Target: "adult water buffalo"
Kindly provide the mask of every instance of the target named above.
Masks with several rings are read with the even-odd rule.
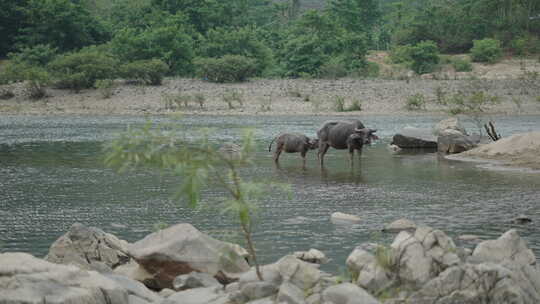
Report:
[[[304,167],[307,159],[305,157],[308,150],[312,150],[318,148],[318,139],[311,140],[311,139],[303,134],[297,133],[282,133],[273,139],[270,144],[268,148],[269,153],[271,151],[271,147],[274,141],[276,141],[276,147],[273,158],[276,165],[279,161],[280,154],[284,151],[287,153],[301,153]]]
[[[321,167],[324,165],[324,156],[330,146],[336,149],[349,149],[351,169],[354,165],[353,156],[356,149],[360,158],[362,151],[363,144],[370,144],[373,139],[379,139],[374,133],[378,130],[374,129],[366,128],[358,119],[350,119],[350,120],[336,121],[326,121],[317,132],[317,134],[319,141],[319,148],[318,155]]]

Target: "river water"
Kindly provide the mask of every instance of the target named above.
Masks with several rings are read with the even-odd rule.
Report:
[[[186,116],[175,120],[189,134],[203,127],[211,127],[211,142],[237,141],[245,127],[254,128],[257,140],[256,165],[244,171],[245,178],[253,180],[262,178],[291,184],[292,196],[271,195],[262,200],[256,221],[255,240],[261,261],[268,264],[288,253],[316,248],[326,253],[332,260],[324,269],[338,273],[344,270],[344,261],[354,247],[364,242],[390,243],[393,236],[379,232],[385,224],[403,217],[443,230],[455,239],[459,234],[475,234],[485,238],[495,238],[510,228],[516,228],[540,257],[540,173],[490,170],[475,164],[442,159],[435,153],[415,153],[393,154],[386,150],[392,136],[404,126],[428,128],[444,117],[432,116],[359,116],[365,125],[377,129],[381,140],[364,150],[361,164],[350,170],[347,153],[330,149],[325,161],[326,171],[319,170],[315,150],[308,153],[307,168],[303,170],[299,154],[282,154],[280,168],[275,167],[267,148],[272,138],[280,132],[301,132],[313,137],[324,120],[340,118],[335,116]],[[133,243],[154,230],[157,223],[189,222],[199,229],[223,240],[232,241],[240,240],[235,223],[214,208],[192,209],[170,199],[175,180],[149,170],[141,170],[121,175],[103,166],[102,144],[130,126],[139,126],[150,120],[163,124],[172,122],[169,117],[93,116],[0,116],[0,251],[22,251],[43,257],[51,244],[75,222],[98,227]],[[540,129],[540,116],[495,116],[498,130],[503,136]],[[354,225],[335,225],[330,222],[330,214],[336,211],[359,215],[363,221]],[[520,214],[530,215],[534,222],[527,225],[512,224],[511,219]],[[211,207],[212,199],[224,194],[212,188],[204,191],[204,197]],[[466,125],[473,131],[474,125]]]

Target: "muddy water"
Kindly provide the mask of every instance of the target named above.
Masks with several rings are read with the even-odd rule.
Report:
[[[476,234],[484,238],[494,238],[510,228],[517,228],[539,257],[540,248],[540,173],[487,170],[474,164],[441,159],[434,153],[419,153],[391,154],[386,147],[394,133],[404,126],[429,127],[444,117],[420,116],[395,117],[391,116],[358,117],[368,126],[379,129],[380,141],[365,150],[360,164],[351,171],[345,151],[329,150],[326,161],[326,170],[320,171],[313,151],[308,154],[307,169],[302,168],[299,155],[282,154],[280,168],[275,167],[267,150],[268,144],[277,133],[284,131],[302,132],[312,137],[323,121],[339,117],[312,116],[292,117],[213,117],[182,117],[179,122],[187,132],[204,127],[212,127],[211,138],[214,143],[237,140],[245,127],[255,127],[257,140],[256,166],[243,172],[248,179],[263,178],[292,184],[292,198],[274,194],[261,202],[255,235],[255,240],[263,263],[269,263],[288,253],[315,248],[323,251],[333,260],[324,268],[337,273],[344,270],[344,260],[356,245],[367,241],[389,243],[392,236],[378,232],[385,223],[403,217],[444,230],[452,237],[462,234]],[[43,257],[51,243],[76,222],[99,227],[129,241],[136,241],[153,230],[156,223],[188,222],[200,229],[222,239],[231,241],[242,240],[235,232],[235,223],[210,206],[202,210],[192,210],[169,199],[176,180],[145,170],[120,176],[102,165],[102,144],[130,125],[143,125],[148,117],[77,117],[1,116],[0,124],[0,251],[24,251]],[[499,131],[503,136],[540,129],[540,116],[495,117]],[[333,225],[328,218],[335,211],[360,215],[362,222],[354,225]],[[519,213],[532,217],[534,224],[516,225],[509,221]],[[204,194],[208,202],[224,193],[208,188]],[[163,117],[149,117],[160,123],[168,123],[171,119]]]

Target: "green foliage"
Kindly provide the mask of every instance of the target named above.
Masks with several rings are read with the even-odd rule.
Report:
[[[514,54],[523,56],[540,53],[540,38],[535,35],[526,33],[526,34],[520,36],[514,39],[510,43],[511,47]]]
[[[11,62],[5,65],[4,65],[0,73],[0,84],[7,84],[17,82],[26,81],[25,86],[25,92],[31,99],[39,99],[46,96],[46,88],[51,82],[51,77],[45,68],[37,66],[31,66],[27,64]]]
[[[102,97],[102,98],[106,99],[111,97],[112,96],[115,85],[114,80],[110,79],[99,79],[95,82],[94,86],[100,93]]]
[[[451,60],[451,63],[455,70],[455,71],[460,72],[467,72],[472,71],[473,68],[471,63],[469,60],[457,57]]]
[[[390,60],[395,64],[402,64],[406,66],[411,66],[413,61],[412,57],[413,47],[410,45],[399,45],[393,47],[390,53]]]
[[[345,98],[342,96],[335,96],[333,101],[334,105],[334,107],[335,111],[339,112],[343,112],[345,109]]]
[[[151,27],[142,31],[137,29],[127,28],[119,31],[114,37],[111,42],[111,51],[124,63],[141,60],[159,59],[168,65],[170,73],[177,75],[187,75],[193,72],[193,59],[194,55],[192,38],[185,33],[185,29],[181,26],[167,26]]]
[[[158,59],[153,59],[149,60],[140,60],[125,64],[120,67],[120,74],[123,78],[133,80],[141,81],[146,84],[153,85],[161,85],[164,77],[168,71],[168,66],[162,61]]]
[[[418,74],[423,74],[433,72],[439,62],[439,51],[437,46],[435,42],[431,41],[423,41],[412,47],[410,57],[411,55],[412,63],[411,68]]]
[[[424,95],[420,93],[417,93],[407,98],[405,108],[410,111],[418,110],[422,110],[425,109],[426,105],[426,101]]]
[[[341,58],[331,58],[328,62],[324,63],[320,68],[319,75],[319,77],[323,78],[332,79],[336,79],[341,78],[347,76],[348,73],[346,68]]]
[[[254,75],[259,76],[271,65],[272,55],[270,48],[257,38],[257,34],[253,27],[244,27],[242,28],[222,28],[212,29],[207,32],[206,36],[201,42],[199,52],[200,57],[218,58],[227,55],[240,55],[255,61],[255,66]]]
[[[202,199],[202,190],[210,183],[225,190],[228,196],[217,202],[224,213],[229,214],[238,221],[252,260],[255,264],[258,276],[262,280],[252,237],[254,226],[253,220],[257,210],[257,204],[267,192],[276,190],[272,183],[247,181],[241,177],[239,168],[253,165],[254,140],[252,131],[246,131],[242,139],[242,144],[238,157],[233,158],[227,157],[220,152],[218,147],[213,146],[208,139],[208,131],[202,131],[197,142],[187,142],[178,139],[185,138],[185,134],[177,134],[174,130],[155,128],[149,123],[143,129],[130,129],[119,137],[105,146],[105,164],[123,173],[130,168],[147,167],[153,167],[178,178],[174,200],[183,200],[190,207],[197,207]],[[278,185],[282,190],[287,186]]]
[[[232,82],[239,82],[244,81],[248,78],[256,75],[257,64],[255,60],[241,55],[225,55],[219,58],[198,58],[194,61],[197,70],[197,74],[207,80],[213,82],[223,83]]]
[[[391,248],[385,246],[379,245],[376,247],[375,254],[375,258],[377,262],[378,265],[387,271],[391,272],[394,266],[393,260],[394,261]]]
[[[487,38],[480,40],[474,40],[473,44],[474,44],[470,51],[473,62],[479,62],[496,63],[502,56],[502,50],[500,41],[495,39]]]
[[[375,78],[379,77],[380,73],[380,69],[379,65],[375,62],[371,62],[367,61],[365,67],[357,70],[353,75],[358,77],[367,78]]]
[[[97,47],[86,47],[77,52],[69,53],[59,56],[48,65],[57,81],[56,85],[60,88],[65,88],[77,91],[81,89],[93,87],[97,80],[104,79],[114,79],[117,75],[117,68],[118,64],[116,59],[111,55]]]
[[[43,67],[53,60],[57,55],[57,48],[54,48],[47,44],[39,44],[32,47],[27,47],[23,48],[16,53],[10,53],[8,56],[10,60],[14,63],[21,64],[25,64],[33,66],[39,66]]]
[[[105,41],[109,38],[109,34],[106,28],[100,20],[91,14],[85,5],[83,1],[59,0],[26,0],[20,8],[24,22],[24,26],[20,29],[17,38],[18,44],[22,47],[27,46],[31,47],[40,44],[48,44],[62,51],[67,51],[77,49],[86,46],[100,43]]]

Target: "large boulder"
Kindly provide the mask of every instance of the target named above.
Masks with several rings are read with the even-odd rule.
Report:
[[[229,296],[220,289],[222,288],[212,287],[205,287],[203,288],[196,288],[178,292],[173,294],[159,304],[230,304]]]
[[[389,267],[392,263],[392,261],[388,259],[392,258],[388,253],[385,248],[381,246],[375,251],[375,255],[365,250],[359,246],[350,254],[346,261],[347,268],[353,276],[353,281],[359,286],[373,294],[377,294],[382,290],[386,289],[394,283],[394,275]]]
[[[495,240],[489,240],[479,243],[473,252],[471,259],[476,261],[500,263],[508,261],[516,263],[523,266],[534,265],[536,264],[536,259],[534,254],[531,249],[529,249],[525,241],[520,237],[515,229],[511,229]]]
[[[322,296],[325,303],[338,304],[379,304],[380,302],[367,292],[363,289],[351,283],[344,283],[335,285],[328,288],[324,291]]]
[[[448,154],[460,153],[466,151],[470,150],[477,147],[480,142],[480,136],[476,136],[472,135],[471,136],[460,134],[454,134],[448,133],[440,135],[437,139],[438,152]]]
[[[393,263],[392,268],[396,269],[398,275],[399,281],[414,288],[420,287],[425,283],[436,276],[447,268],[460,263],[456,247],[453,241],[442,231],[428,227],[418,227],[414,234],[404,231],[400,232],[396,237],[391,245],[393,252]]]
[[[73,264],[83,269],[100,271],[101,272],[110,272],[115,268],[130,261],[129,255],[127,253],[128,242],[119,239],[115,236],[95,227],[87,227],[81,224],[77,223],[72,225],[69,231],[54,242],[51,246],[49,252],[45,258],[47,261],[60,264]]]
[[[44,303],[59,304],[69,303],[86,304],[128,304],[128,292],[113,280],[102,275],[97,272],[84,270],[72,265],[61,265],[42,260],[25,253],[5,253],[0,255],[0,303],[5,304],[40,304]]]
[[[128,247],[130,255],[145,269],[154,276],[158,288],[173,288],[173,281],[177,276],[195,271],[207,273],[213,276],[222,283],[228,283],[237,279],[241,273],[249,270],[249,266],[246,260],[239,252],[237,245],[217,240],[201,232],[189,224],[178,224],[151,234],[133,244]]]
[[[440,136],[450,134],[456,134],[467,135],[466,129],[463,127],[458,118],[459,117],[452,117],[445,119],[436,124],[433,129],[433,134],[437,136]]]
[[[432,134],[431,130],[427,129],[423,129],[410,127],[406,127],[394,136],[391,144],[397,146],[402,149],[437,149],[437,137]]]

